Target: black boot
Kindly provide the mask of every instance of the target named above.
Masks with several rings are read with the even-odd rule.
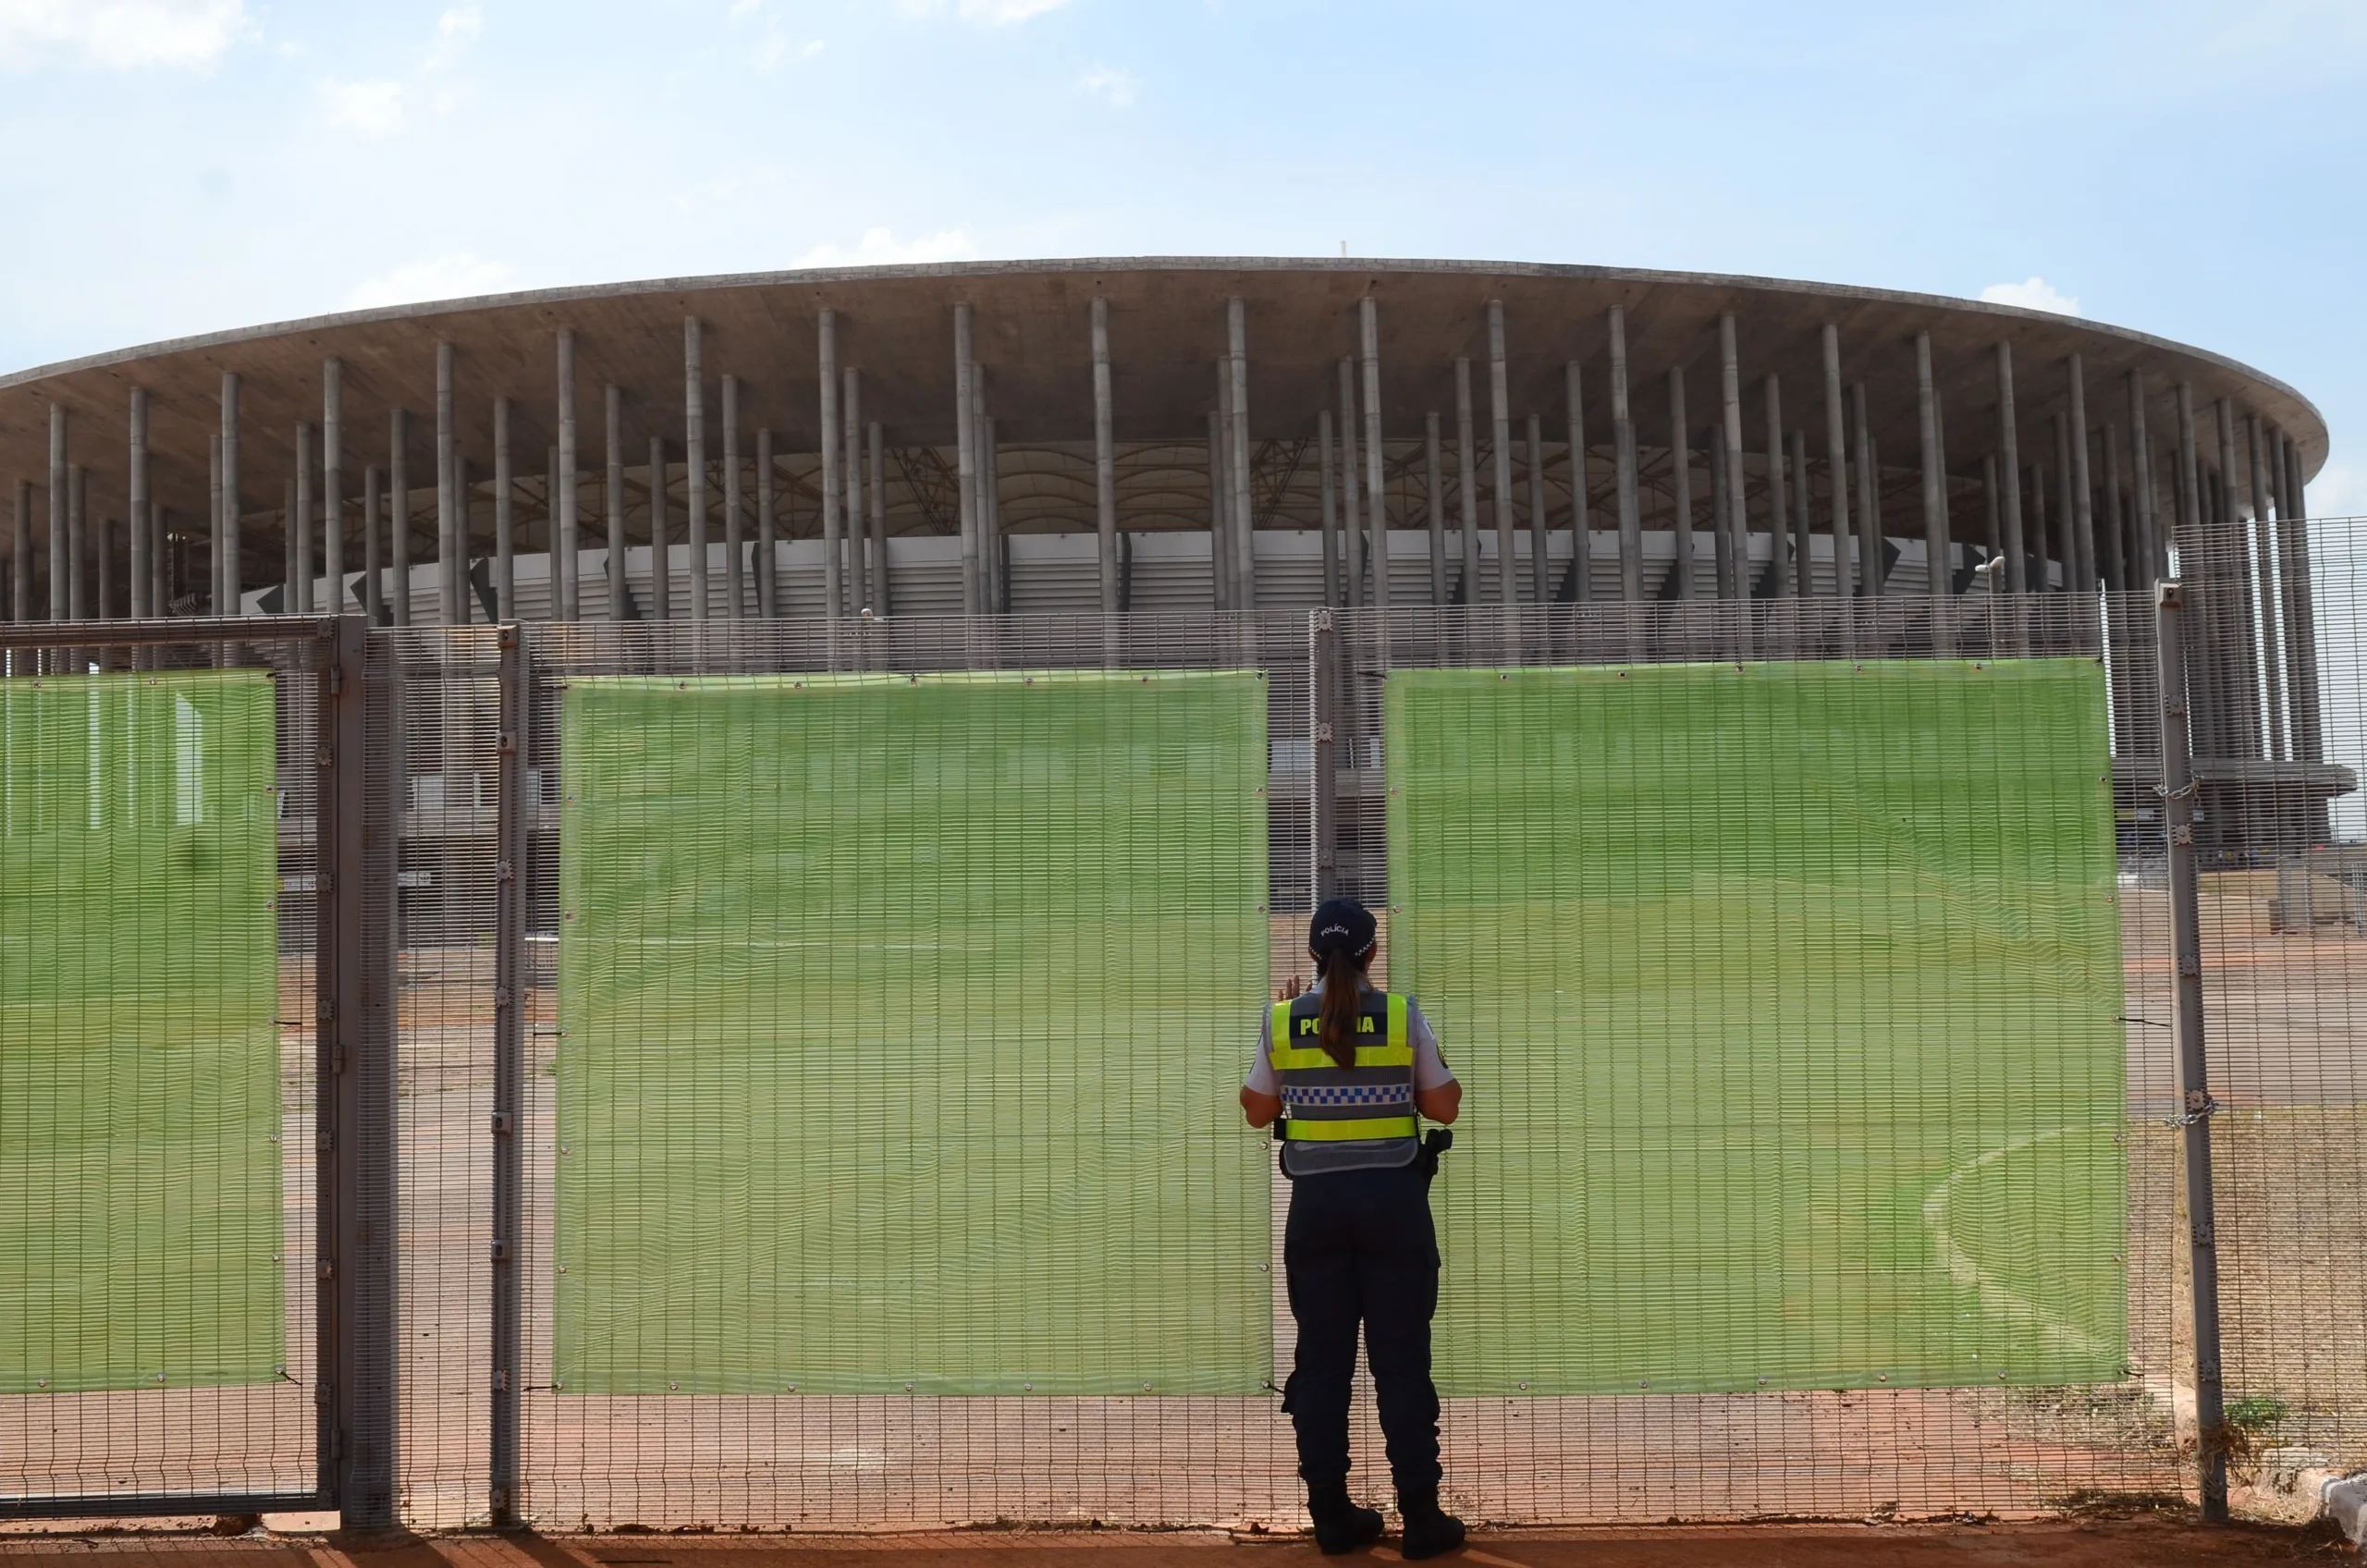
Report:
[[[1385,1525],[1380,1513],[1355,1505],[1348,1496],[1345,1476],[1322,1481],[1307,1480],[1306,1487],[1309,1511],[1318,1545],[1325,1555],[1342,1555],[1380,1538]]]
[[[1417,1488],[1400,1488],[1397,1494],[1403,1521],[1401,1556],[1407,1561],[1420,1561],[1453,1550],[1464,1544],[1466,1533],[1464,1522],[1441,1511],[1437,1487]]]

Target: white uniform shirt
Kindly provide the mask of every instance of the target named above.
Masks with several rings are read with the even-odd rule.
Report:
[[[1433,1089],[1456,1081],[1442,1060],[1437,1039],[1417,1002],[1407,998],[1408,1037],[1414,1052],[1414,1081],[1417,1090]],[[1245,1086],[1253,1093],[1278,1097],[1281,1090],[1270,1062],[1271,1006],[1262,1011],[1257,1046]],[[1318,978],[1314,990],[1318,995],[1325,982]]]

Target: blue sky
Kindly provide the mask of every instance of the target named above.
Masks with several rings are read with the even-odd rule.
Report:
[[[1596,263],[1792,276],[1973,296],[1998,286],[2235,355],[2297,385],[2326,412],[2336,446],[2312,509],[2367,511],[2367,331],[2355,303],[2365,241],[2367,5],[2359,0],[2062,0],[1972,6],[1643,0],[1619,5],[1252,4],[1238,0],[705,0],[312,4],[268,0],[0,0],[0,190],[13,220],[0,256],[0,364],[14,367],[153,338],[377,302],[545,285],[871,260],[1191,252],[1452,256]]]

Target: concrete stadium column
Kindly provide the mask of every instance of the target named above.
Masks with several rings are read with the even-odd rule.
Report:
[[[1948,484],[1948,468],[1944,394],[1935,386],[1932,403],[1935,456],[1940,477],[1940,515],[1944,557],[1947,563],[1944,593],[1959,593],[1954,552],[1952,498]]]
[[[1214,603],[1220,611],[1242,608],[1237,580],[1237,554],[1232,542],[1236,521],[1233,480],[1236,460],[1233,438],[1233,386],[1228,357],[1219,356],[1214,364],[1214,422],[1210,428],[1210,557]]]
[[[1527,486],[1527,517],[1532,570],[1533,597],[1539,604],[1551,603],[1554,596],[1550,576],[1547,521],[1543,472],[1543,449],[1540,417],[1533,413],[1526,418],[1526,461]]]
[[[114,582],[113,557],[115,531],[112,520],[102,510],[90,518],[92,542],[93,583],[88,613],[89,619],[102,621],[115,619],[112,612]]]
[[[1318,473],[1324,606],[1336,607],[1342,605],[1340,536],[1335,472],[1334,430],[1332,410],[1326,408],[1318,410]]]
[[[1641,537],[1637,492],[1637,465],[1632,413],[1628,399],[1627,346],[1624,306],[1613,305],[1608,312],[1609,384],[1613,449],[1614,505],[1620,563],[1621,599],[1633,604],[1640,595],[1641,564]],[[1580,386],[1577,365],[1574,361],[1565,367],[1575,421]]]
[[[1590,599],[1590,514],[1581,369],[1578,361],[1565,361],[1565,397],[1572,497],[1573,568],[1574,601],[1583,604]],[[1623,584],[1625,565],[1624,532],[1622,537]],[[1640,538],[1637,563],[1640,570]]]
[[[1812,519],[1805,428],[1796,427],[1791,431],[1788,470],[1793,490],[1791,514],[1797,593],[1803,597],[1814,594],[1812,550]]]
[[[494,582],[497,620],[505,624],[516,620],[515,577],[515,472],[510,426],[510,399],[497,396],[494,400],[494,477],[495,547]]]
[[[1829,488],[1829,516],[1836,594],[1846,600],[1856,592],[1851,559],[1851,533],[1844,398],[1837,326],[1829,321],[1821,327],[1821,344]]]
[[[2017,479],[2017,484],[2026,481],[2028,488],[2028,506],[2026,509],[2026,529],[2035,569],[2031,591],[2044,593],[2053,587],[2051,569],[2054,554],[2050,546],[2045,463],[2035,461],[2028,465],[2025,474]]]
[[[1722,385],[1722,460],[1725,511],[1721,522],[1729,540],[1729,567],[1724,592],[1730,596],[1747,601],[1751,595],[1750,568],[1743,462],[1744,434],[1735,318],[1732,312],[1721,313],[1718,324]]]
[[[2142,370],[2130,370],[2126,382],[2130,437],[2132,516],[2136,561],[2133,587],[2146,591],[2165,573],[2158,536],[2158,522],[2155,506],[2155,457],[2148,432],[2145,389]]]
[[[325,358],[322,374],[323,401],[321,475],[322,479],[321,514],[323,521],[322,572],[327,583],[327,603],[323,606],[329,614],[342,613],[346,606],[342,473],[342,363],[337,357]]]
[[[996,422],[984,403],[987,380],[983,375],[977,381],[982,403],[975,421],[979,438],[980,511],[982,563],[985,572],[986,608],[990,614],[1009,613],[1008,541],[1000,524],[1000,450]]]
[[[11,569],[9,589],[10,619],[19,625],[33,620],[31,590],[34,564],[31,533],[33,509],[31,497],[32,486],[30,480],[18,479],[14,489],[10,561]]]
[[[388,527],[389,607],[393,625],[403,628],[412,624],[411,540],[411,493],[410,489],[408,413],[399,406],[389,410],[388,481],[389,484]]]
[[[1444,605],[1447,600],[1447,575],[1442,463],[1441,419],[1439,413],[1433,410],[1425,414],[1425,465],[1429,550],[1431,605]],[[1330,505],[1327,474],[1326,507]]]
[[[773,434],[769,427],[760,427],[755,434],[755,488],[757,557],[754,574],[756,613],[759,618],[770,619],[779,615],[774,568],[779,535],[774,464]]]
[[[283,520],[291,538],[290,560],[293,590],[288,606],[295,614],[313,614],[315,572],[313,425],[300,421],[296,427],[292,511]]]
[[[1729,509],[1730,466],[1727,459],[1726,434],[1722,422],[1705,431],[1711,473],[1711,500],[1713,521],[1713,568],[1716,580],[1716,598],[1734,598],[1737,571]]]
[[[545,524],[546,556],[555,557],[558,551],[555,536],[558,531],[557,499],[561,487],[559,450],[554,441],[546,446]],[[558,619],[558,585],[554,574],[546,580],[548,591],[546,619]]]
[[[455,500],[455,534],[457,547],[453,563],[457,612],[454,624],[464,625],[472,622],[477,609],[471,571],[471,551],[473,543],[472,496],[466,455],[456,438],[452,462],[452,485]]]
[[[728,374],[720,377],[720,402],[722,472],[722,530],[726,550],[723,615],[730,619],[744,619],[748,613],[748,597],[745,586],[744,491],[739,442],[740,429],[739,384],[737,376]]]
[[[649,440],[648,468],[649,501],[649,527],[652,545],[651,618],[662,621],[671,618],[671,559],[668,507],[668,474],[664,437],[654,435]]]
[[[2288,684],[2293,694],[2292,736],[2297,760],[2310,762],[2324,761],[2316,647],[2312,570],[2309,547],[2302,458],[2298,446],[2280,432],[2279,447],[2283,460],[2279,519],[2287,550],[2279,581],[2284,590]],[[2313,830],[2322,834],[2325,809],[2322,802],[2316,809]]]
[[[1227,301],[1228,377],[1231,392],[1231,443],[1233,458],[1232,473],[1234,562],[1233,573],[1236,606],[1244,611],[1256,609],[1254,538],[1256,523],[1251,479],[1254,451],[1250,438],[1245,300],[1235,296]]]
[[[1487,307],[1494,527],[1498,549],[1497,602],[1509,606],[1518,599],[1512,481],[1511,439],[1504,315],[1501,300],[1490,300]]]
[[[2191,585],[2208,575],[2203,569],[2201,533],[2203,524],[2201,474],[2190,385],[2181,381],[2176,387],[2177,443],[2174,473],[2176,491],[2176,544],[2179,552],[2179,575]],[[2200,657],[2190,668],[2205,673],[2203,678],[2191,680],[2193,751],[2197,756],[2219,756],[2226,754],[2219,726],[2216,671],[2223,651],[2212,632],[2207,584],[2197,590],[2204,613],[2197,617],[2194,651]]]
[[[1225,404],[1229,399],[1226,378],[1220,373],[1217,382],[1217,406],[1208,412],[1207,458],[1209,512],[1208,531],[1212,606],[1219,613],[1232,608],[1232,566],[1233,557],[1227,542],[1227,521],[1229,511],[1229,486],[1225,432],[1229,424]]]
[[[2243,538],[2235,411],[2232,400],[2222,397],[2214,404],[2219,457],[2215,499],[2220,525],[2216,544],[2222,558],[2221,571],[2227,589],[2220,598],[2237,655],[2235,713],[2238,716],[2245,757],[2263,757],[2260,644],[2252,611],[2255,590],[2251,560]]]
[[[134,386],[129,391],[129,433],[128,505],[129,516],[129,613],[132,619],[146,619],[158,613],[149,595],[151,551],[148,432],[148,399],[145,388]],[[2254,448],[2258,450],[2257,421],[2254,422]]]
[[[1471,361],[1465,356],[1455,361],[1455,384],[1457,428],[1458,514],[1463,568],[1462,602],[1466,607],[1479,604],[1482,593],[1477,491],[1477,464],[1475,418]]]
[[[461,572],[465,570],[462,530],[456,520],[460,505],[455,472],[457,459],[454,448],[454,399],[455,349],[450,342],[440,342],[436,353],[435,459],[436,464],[439,609],[444,625],[459,624],[463,612]]]
[[[1919,442],[1921,463],[1921,501],[1927,552],[1927,592],[1937,596],[1949,592],[1948,546],[1945,509],[1945,480],[1938,426],[1938,410],[1930,336],[1925,330],[1918,333],[1915,341]]]
[[[892,598],[890,589],[885,498],[883,427],[878,421],[867,422],[868,451],[868,476],[867,496],[870,511],[870,531],[873,541],[874,576],[872,585],[874,613],[884,617],[891,612]]]
[[[382,624],[386,602],[382,579],[384,561],[381,544],[383,506],[382,472],[376,464],[363,464],[362,526],[363,563],[362,575],[362,602],[364,617],[373,627]]]
[[[866,558],[862,453],[861,378],[859,367],[849,365],[842,370],[841,423],[844,430],[845,451],[842,471],[843,533],[849,595],[845,612],[855,615],[871,604],[870,573]]]
[[[239,615],[242,574],[241,505],[239,423],[239,378],[236,372],[225,372],[221,381],[218,435],[221,478],[221,500],[215,522],[216,572],[214,613],[224,618]]]
[[[2006,556],[2005,591],[2017,595],[2029,591],[2028,559],[2019,478],[2021,474],[2014,364],[2011,342],[2002,338],[1995,346],[1998,432],[1997,464],[2003,480],[1998,489],[2002,529],[2000,546]]]
[[[1694,527],[1691,461],[1684,367],[1677,365],[1668,372],[1673,526],[1674,548],[1673,596],[1681,601],[1696,597],[1698,593],[1694,565]],[[1580,580],[1584,579],[1582,548]],[[1583,547],[1583,531],[1579,542]]]
[[[2054,440],[2054,468],[2055,489],[2051,514],[2063,564],[2066,591],[2080,593],[2080,568],[2072,426],[2067,413],[2059,411],[2050,421]]]
[[[2102,429],[2103,520],[2098,530],[2106,588],[2113,592],[2127,592],[2132,587],[2125,526],[2124,492],[2120,457],[2120,434],[2117,423],[2107,422]]]
[[[2255,558],[2253,583],[2257,603],[2261,664],[2268,733],[2263,755],[2272,760],[2290,759],[2287,720],[2287,701],[2280,647],[2280,616],[2278,612],[2268,462],[2262,423],[2256,413],[2247,413],[2245,420]]]
[[[1763,458],[1765,461],[1768,530],[1771,545],[1771,576],[1775,596],[1798,596],[1803,564],[1793,558],[1787,492],[1780,380],[1778,374],[1770,372],[1762,380],[1762,404],[1765,420]]]
[[[1633,605],[1641,598],[1642,546],[1637,440],[1630,399],[1626,332],[1624,307],[1615,305],[1610,310],[1610,392],[1614,449],[1616,512],[1619,542],[1622,599]],[[1573,361],[1566,369],[1574,426],[1577,410],[1578,366]]]
[[[1859,596],[1875,599],[1883,595],[1887,571],[1880,478],[1876,446],[1870,421],[1865,384],[1860,381],[1850,387],[1851,420],[1854,432],[1859,558]]]
[[[299,521],[297,484],[292,474],[284,480],[279,516],[282,531],[282,557],[280,614],[297,614],[300,595],[297,548],[304,532]],[[78,568],[80,564],[80,536],[82,530],[79,508],[71,525],[78,540],[76,551]],[[78,619],[80,576],[78,571]],[[300,436],[305,427],[300,424],[298,429]]]
[[[612,621],[628,619],[627,548],[625,532],[624,458],[621,441],[621,388],[612,382],[603,386],[605,484],[604,488],[607,546],[605,562],[608,617]]]
[[[550,614],[554,619],[570,622],[581,619],[580,591],[581,508],[581,456],[576,408],[576,344],[571,327],[560,327],[556,334],[555,359],[558,467],[558,494],[551,507],[550,544],[553,600]]]
[[[169,569],[173,554],[166,547],[169,537],[170,513],[161,503],[152,498],[149,509],[149,524],[151,584],[148,591],[148,600],[153,615],[161,617],[167,613],[171,599]]]
[[[689,619],[695,622],[708,619],[712,609],[709,584],[707,492],[708,478],[703,364],[703,325],[696,316],[686,316],[684,323],[684,427],[685,431],[686,529],[689,561]],[[838,592],[837,562],[834,555],[829,561],[832,615],[837,614]]]
[[[208,532],[207,541],[210,575],[208,594],[215,614],[228,613],[221,609],[219,597],[225,572],[223,546],[224,479],[223,471],[223,440],[218,428],[208,439],[209,496]]]
[[[2089,446],[2090,428],[2087,417],[2082,357],[2075,351],[2067,360],[2069,431],[2069,480],[2072,505],[2069,513],[2074,555],[2079,564],[2075,591],[2092,597],[2100,582],[2100,560],[2092,507]]]
[[[1359,497],[1361,487],[1358,451],[1355,363],[1353,356],[1343,356],[1338,366],[1338,388],[1342,467],[1341,503],[1343,549],[1345,554],[1347,603],[1351,608],[1361,608],[1365,603],[1365,583],[1367,557]]]
[[[1367,294],[1360,303],[1360,330],[1363,368],[1366,482],[1363,487],[1371,541],[1373,605],[1379,609],[1389,608],[1388,516],[1380,373],[1377,300]]]
[[[1091,305],[1092,373],[1095,419],[1096,507],[1098,573],[1102,613],[1114,616],[1120,609],[1120,580],[1114,463],[1114,409],[1107,299],[1097,295]],[[878,569],[884,584],[887,562],[883,538],[878,554]],[[1328,470],[1325,476],[1328,514]]]
[[[818,315],[818,358],[825,609],[826,619],[835,620],[843,614],[845,589],[842,557],[844,504],[843,456],[844,437],[835,311],[825,307]],[[979,548],[978,510],[972,494],[980,484],[976,454],[976,372],[970,359],[967,306],[956,306],[958,379],[964,396],[960,477],[963,488],[965,610],[976,614],[984,606],[977,594],[983,553]]]
[[[70,536],[71,481],[69,456],[69,416],[64,405],[52,403],[49,410],[49,479],[45,500],[48,513],[50,621],[60,622],[73,619],[73,587],[76,576],[74,543]]]
[[[957,436],[957,502],[960,528],[964,613],[979,613],[981,580],[977,534],[976,461],[973,383],[975,376],[974,343],[971,306],[966,301],[955,303],[954,313],[955,396]]]

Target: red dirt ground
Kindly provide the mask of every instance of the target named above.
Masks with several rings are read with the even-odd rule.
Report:
[[[0,1546],[0,1559],[101,1559],[107,1568],[1307,1568],[1325,1562],[1304,1538],[1253,1539],[1214,1533],[1011,1532],[864,1536],[635,1535],[595,1537],[475,1534],[363,1539],[310,1537],[81,1536],[13,1539]],[[1703,1568],[1728,1563],[1757,1568],[1860,1568],[1878,1563],[1917,1568],[2122,1568],[2126,1565],[2357,1562],[2351,1546],[2323,1527],[2307,1531],[2256,1525],[2208,1528],[2181,1516],[2150,1515],[2000,1525],[1776,1525],[1505,1531],[1487,1533],[1441,1563],[1491,1568]],[[1350,1564],[1402,1561],[1385,1543],[1344,1561]]]

